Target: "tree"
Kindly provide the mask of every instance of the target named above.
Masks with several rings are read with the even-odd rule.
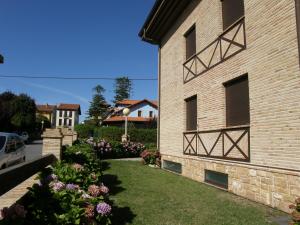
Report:
[[[88,111],[88,115],[95,121],[96,125],[97,125],[101,122],[107,117],[108,113],[109,105],[106,101],[103,95],[103,94],[105,91],[105,90],[101,85],[97,85],[97,86],[93,88],[93,90],[95,93],[93,96],[93,98]]]
[[[26,94],[15,95],[14,93],[8,91],[0,94],[0,125],[1,123],[0,129],[3,131],[33,131],[35,127],[35,123],[36,107],[34,100]]]
[[[119,101],[126,99],[129,99],[132,91],[132,84],[131,80],[127,77],[120,77],[115,79],[115,88],[114,93],[115,91],[114,101],[112,102],[116,103]]]
[[[32,98],[25,94],[20,94],[19,96],[12,101],[12,110],[14,113],[11,119],[11,123],[18,131],[25,130],[31,131],[34,130],[35,126],[36,118],[36,107],[35,102]]]

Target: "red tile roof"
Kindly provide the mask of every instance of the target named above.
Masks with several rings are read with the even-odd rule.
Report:
[[[147,122],[151,121],[151,118],[137,117],[129,117],[127,118],[129,122]],[[125,121],[125,117],[121,116],[115,116],[104,120],[104,122],[120,122]]]
[[[59,105],[57,109],[62,110],[80,110],[80,105],[78,104],[68,104],[63,103],[59,104]]]
[[[126,99],[116,102],[116,105],[130,105],[135,104],[141,101],[142,100],[133,100]]]
[[[51,105],[45,104],[47,105],[36,105],[37,111],[40,112],[53,112],[56,106],[55,105]]]
[[[121,105],[123,104],[124,105],[129,105],[126,107],[130,107],[129,108],[133,106],[137,105],[144,102],[147,102],[155,108],[158,108],[157,101],[153,100],[152,101],[147,99],[139,100],[132,100],[126,99],[121,101],[120,101],[115,104],[118,105],[122,104]]]

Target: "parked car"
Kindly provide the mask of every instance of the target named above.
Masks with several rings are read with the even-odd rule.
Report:
[[[27,132],[22,132],[20,135],[20,136],[24,142],[25,143],[27,144],[29,139],[29,136]]]
[[[25,145],[21,137],[18,135],[14,133],[6,133],[0,132],[0,169],[3,169],[13,164],[15,164],[19,162],[24,162],[26,158],[25,153]]]

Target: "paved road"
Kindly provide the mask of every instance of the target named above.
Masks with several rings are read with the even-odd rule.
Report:
[[[30,144],[26,145],[26,150],[25,148],[26,154],[26,161],[28,161],[38,157],[41,157],[42,155],[42,140],[37,140],[39,141],[35,141]]]

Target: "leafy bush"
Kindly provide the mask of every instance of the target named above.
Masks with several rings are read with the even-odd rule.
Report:
[[[98,127],[91,125],[82,124],[76,126],[75,129],[77,131],[80,138],[88,138],[92,136],[93,137],[97,139],[102,139],[106,140],[110,142],[115,141],[121,141],[121,137],[124,133],[124,128],[116,127]],[[128,130],[128,133],[132,142],[149,143],[156,144],[157,136],[157,130],[155,129],[144,129],[132,128]]]
[[[160,167],[161,165],[161,157],[159,151],[153,151],[145,150],[141,153],[142,161],[143,163],[149,165],[155,165]]]
[[[139,157],[140,153],[145,149],[144,145],[140,143],[128,142],[121,142],[113,141],[109,143],[104,140],[100,140],[98,141],[90,142],[94,147],[94,149],[99,159],[100,158],[104,159],[113,158],[122,158]]]
[[[63,153],[64,159],[52,167],[45,168],[39,175],[39,182],[29,189],[28,193],[22,200],[22,205],[18,204],[1,210],[2,218],[0,224],[22,224],[26,225],[33,224],[61,225],[82,224],[110,224],[110,217],[111,207],[108,203],[108,188],[101,183],[101,178],[100,161],[96,159],[93,150],[89,144],[81,144],[66,148]]]
[[[298,198],[295,200],[295,204],[290,205],[290,209],[293,209],[294,210],[291,215],[292,215],[292,221],[288,224],[291,225],[300,225],[300,198]]]

